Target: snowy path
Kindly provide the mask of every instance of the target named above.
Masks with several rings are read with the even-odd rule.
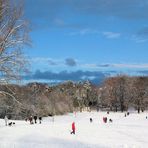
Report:
[[[51,118],[44,118],[42,124],[31,125],[27,122],[23,121],[15,121],[16,125],[12,127],[5,127],[2,118],[0,121],[0,148],[147,148],[148,146],[148,129],[147,131],[148,125],[148,120],[144,117],[148,114],[144,113],[139,115],[133,113],[126,117],[125,118],[123,113],[111,113],[108,115],[103,112],[93,112],[89,113],[85,112],[83,113],[77,113],[76,117],[72,114],[67,115],[63,116],[56,116],[53,123]],[[74,120],[76,124],[76,135],[70,135],[71,124]],[[109,123],[103,124],[102,120],[103,115],[113,119],[113,123]],[[93,119],[93,123],[89,123],[89,119],[91,116]]]

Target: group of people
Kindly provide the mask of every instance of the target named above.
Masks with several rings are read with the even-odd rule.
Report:
[[[39,119],[39,122],[41,125],[42,119],[41,115],[39,118],[35,115],[34,117],[30,116],[30,117],[25,119],[27,122],[29,119],[30,124],[34,124],[35,123],[36,124],[37,123],[37,119]],[[6,117],[6,114],[4,118],[5,124],[7,127],[10,123],[14,124],[14,122],[10,122],[9,124],[9,120],[7,116]],[[33,120],[34,120],[34,121],[33,122]]]
[[[40,125],[42,121],[42,117],[41,116],[38,118],[37,115],[33,116],[35,117],[31,116],[25,120],[28,121],[29,119],[30,124],[35,124],[33,123],[37,124],[37,118],[38,120],[39,118],[39,121]],[[33,120],[34,120],[34,121],[33,122]]]

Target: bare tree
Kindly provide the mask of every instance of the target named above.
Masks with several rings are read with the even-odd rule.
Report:
[[[106,93],[106,95],[104,96],[108,97],[104,99],[106,100],[104,100],[106,105],[111,109],[109,110],[114,110],[115,107],[115,109],[116,113],[119,107],[118,97],[118,93],[116,92],[118,92],[118,88],[117,79],[116,77],[110,77],[112,78],[108,78],[105,82],[105,84],[104,84],[106,89],[105,89],[104,93]]]
[[[0,0],[0,83],[3,84],[7,84],[11,82],[17,81],[21,79],[21,75],[27,70],[26,66],[27,62],[24,55],[23,54],[22,49],[24,45],[29,43],[28,34],[29,29],[28,28],[27,21],[24,20],[23,15],[23,7],[22,0],[14,1],[16,0]],[[14,92],[10,88],[5,91],[0,90],[0,93],[9,96],[10,99],[16,101],[14,102],[18,104],[18,107],[24,108],[23,106],[18,99],[18,98]],[[8,86],[9,88],[9,85],[5,85]]]
[[[120,75],[118,76],[109,78],[105,81],[104,86],[105,87],[106,87],[105,91],[103,92],[106,93],[106,97],[104,101],[108,108],[109,106],[110,108],[110,110],[115,109],[116,112],[118,109],[118,108],[123,112],[125,110],[127,110],[128,106],[128,96],[127,91],[128,85],[127,78],[129,77],[121,75]]]
[[[142,112],[145,108],[148,101],[146,100],[148,100],[147,97],[147,89],[148,81],[147,77],[136,77],[133,79],[132,94],[132,101],[136,108],[139,114],[141,109]]]
[[[25,44],[28,43],[28,32],[27,23],[23,18],[23,13],[22,1],[18,4],[13,0],[0,0],[0,77],[2,82],[8,82],[21,79],[20,78],[20,74],[26,70],[26,61],[21,49],[22,49]]]

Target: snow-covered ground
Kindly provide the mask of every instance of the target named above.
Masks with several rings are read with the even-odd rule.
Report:
[[[84,112],[82,113],[72,114],[72,113],[67,115],[61,116],[56,116],[53,123],[52,117],[44,118],[42,124],[38,124],[30,125],[29,122],[23,121],[15,121],[15,126],[10,127],[4,125],[4,120],[0,118],[0,148],[148,148],[148,119],[145,118],[148,116],[148,113],[143,113],[139,114],[135,113],[130,113],[130,115],[124,118],[124,113],[114,113],[110,112],[110,114],[106,114],[106,112]],[[76,135],[70,135],[71,127],[71,123],[75,120],[76,128]],[[103,123],[102,118],[103,116],[107,116],[107,117],[112,119],[114,121],[111,123]],[[91,124],[89,121],[90,117],[94,120]]]

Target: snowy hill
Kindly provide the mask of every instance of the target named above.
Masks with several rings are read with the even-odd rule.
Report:
[[[148,133],[147,129],[148,125],[148,119],[146,119],[147,113],[143,113],[139,114],[135,113],[130,113],[130,115],[124,118],[124,113],[114,113],[106,114],[106,112],[84,112],[82,113],[70,114],[62,116],[58,116],[54,117],[54,123],[52,117],[44,118],[42,124],[36,124],[30,125],[29,122],[23,121],[14,121],[15,125],[11,127],[5,125],[3,119],[0,119],[0,148],[147,148],[148,146],[148,139],[147,141]],[[76,135],[70,135],[71,128],[71,124],[74,120],[76,124]],[[103,123],[102,119],[104,115],[105,116],[114,121],[112,123],[106,122],[108,123]],[[90,116],[93,120],[91,124],[89,120]]]

